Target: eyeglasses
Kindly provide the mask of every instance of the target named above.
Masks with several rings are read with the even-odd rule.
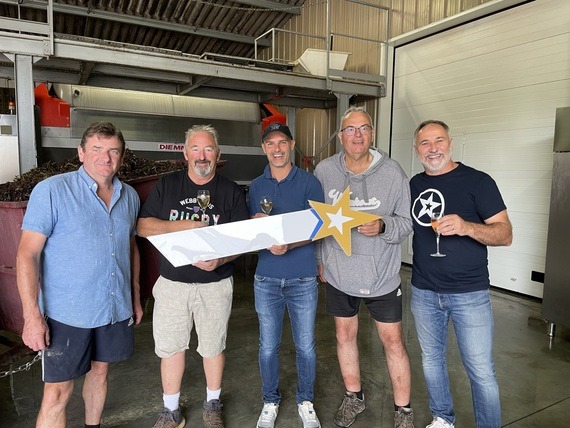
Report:
[[[366,134],[370,133],[373,129],[374,128],[370,125],[365,124],[359,127],[349,126],[342,129],[339,131],[345,133],[345,135],[351,136],[354,135],[357,129],[359,130],[361,134]]]

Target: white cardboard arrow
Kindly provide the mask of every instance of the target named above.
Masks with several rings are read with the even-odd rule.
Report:
[[[189,230],[151,236],[147,238],[169,261],[175,267],[191,264],[201,260],[209,260],[264,249],[276,244],[281,245],[307,240],[313,237],[322,222],[314,211],[310,209],[295,212],[258,218]]]
[[[264,217],[189,230],[151,236],[148,237],[152,244],[176,267],[187,265],[203,260],[210,260],[268,248],[274,245],[281,245],[308,240],[333,236],[347,255],[351,255],[351,229],[355,227],[380,218],[379,216],[351,209],[350,204],[350,189],[347,187],[335,204],[331,205],[309,200],[312,209]]]

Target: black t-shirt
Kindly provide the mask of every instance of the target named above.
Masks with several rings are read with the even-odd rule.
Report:
[[[249,219],[249,214],[243,190],[234,182],[216,173],[211,181],[203,185],[197,185],[190,179],[186,170],[182,170],[165,175],[160,178],[142,208],[139,217],[143,218],[150,217],[171,221],[182,220],[201,220],[202,214],[196,198],[198,190],[203,189],[209,190],[211,199],[210,203],[205,212],[210,225],[214,225]],[[160,253],[161,262],[159,272],[163,277],[175,281],[191,283],[206,283],[215,282],[231,276],[233,269],[233,263],[227,263],[210,272],[205,271],[190,265],[175,267]]]
[[[447,255],[441,258],[429,256],[436,251],[436,235],[430,224],[430,213],[432,208],[443,208],[445,214],[457,214],[465,221],[480,223],[506,209],[495,181],[487,174],[458,162],[458,167],[443,175],[431,176],[424,173],[417,174],[411,179],[412,213],[414,230],[413,245],[412,284],[416,287],[442,293],[459,293],[483,290],[489,288],[489,276],[486,246],[467,236],[442,236],[440,240],[440,252]]]

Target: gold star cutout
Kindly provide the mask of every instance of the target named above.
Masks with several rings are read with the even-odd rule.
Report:
[[[351,255],[351,229],[353,228],[380,218],[379,216],[350,209],[350,191],[348,186],[335,205],[331,205],[314,201],[308,201],[323,224],[312,239],[315,240],[329,236],[333,236],[345,253],[349,256]]]

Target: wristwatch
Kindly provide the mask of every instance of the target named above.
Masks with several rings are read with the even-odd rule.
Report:
[[[380,234],[384,234],[385,233],[386,225],[383,221],[382,227],[380,233]]]

